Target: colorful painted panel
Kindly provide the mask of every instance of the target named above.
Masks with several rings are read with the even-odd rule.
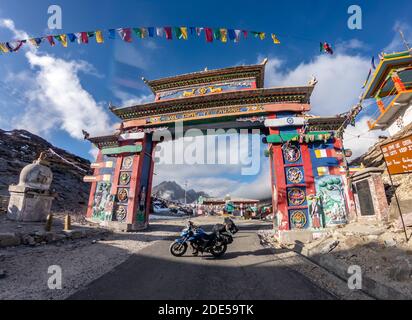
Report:
[[[343,224],[347,223],[346,209],[346,205],[343,186],[342,177],[337,175],[331,175],[327,176],[317,177],[315,180],[317,194],[320,198],[319,209],[324,218],[326,226],[330,226]]]
[[[102,221],[111,221],[112,219],[113,210],[114,196],[110,194],[111,188],[111,183],[107,182],[98,182],[97,184],[94,201],[93,206],[93,211],[92,218]]]
[[[310,226],[314,229],[319,229],[324,227],[324,223],[323,218],[324,218],[320,210],[320,196],[310,195],[308,196],[307,197],[308,208],[309,214]]]
[[[260,105],[253,105],[251,106],[242,106],[214,108],[209,109],[202,111],[196,111],[181,113],[172,114],[153,117],[145,119],[147,124],[155,124],[187,120],[193,120],[207,118],[223,116],[230,115],[235,115],[257,113],[264,112],[265,110],[264,106]]]
[[[290,143],[287,143],[282,146],[282,147],[285,163],[296,163],[301,162],[301,153],[300,148],[298,145]]]
[[[300,184],[304,183],[304,176],[303,169],[299,167],[290,167],[286,169],[286,173],[287,183],[290,184]]]
[[[188,97],[213,93],[218,93],[226,91],[232,91],[244,89],[252,88],[253,84],[253,80],[244,80],[246,81],[241,81],[227,82],[219,84],[211,85],[207,85],[190,88],[163,92],[159,94],[159,99],[173,99],[177,98]]]
[[[289,214],[290,220],[291,229],[304,229],[308,227],[308,219],[306,210],[290,210]]]
[[[288,198],[288,202],[289,206],[301,206],[305,204],[306,200],[306,194],[303,188],[288,188],[287,194]]]

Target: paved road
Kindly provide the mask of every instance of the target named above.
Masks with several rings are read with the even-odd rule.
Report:
[[[177,258],[170,255],[169,250],[170,240],[157,242],[134,255],[108,273],[91,283],[84,289],[74,294],[70,299],[163,299],[167,300],[180,299],[251,299],[335,299],[332,295],[318,287],[301,274],[288,268],[275,258],[272,250],[262,247],[255,230],[255,226],[243,225],[234,242],[230,246],[225,256],[219,259],[215,259],[208,255],[201,257],[192,257],[189,253],[183,257]]]

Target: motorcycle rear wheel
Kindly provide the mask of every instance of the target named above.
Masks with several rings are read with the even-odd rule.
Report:
[[[171,244],[170,248],[170,252],[173,256],[178,257],[179,257],[183,256],[186,252],[188,247],[186,243],[180,244],[182,243],[175,242]]]
[[[227,249],[227,245],[226,243],[222,241],[223,242],[218,241],[210,250],[211,254],[215,257],[219,257],[223,255],[226,251]]]

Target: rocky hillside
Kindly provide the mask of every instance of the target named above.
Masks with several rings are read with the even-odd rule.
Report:
[[[350,162],[350,165],[360,165],[362,164],[366,167],[377,167],[385,169],[385,165],[382,154],[380,149],[381,145],[386,144],[390,142],[412,134],[412,124],[409,125],[392,137],[389,138],[383,137],[364,154]],[[400,200],[412,200],[412,174],[407,174],[397,175],[392,177],[395,187],[395,188],[390,187],[389,177],[386,172],[383,175],[383,180],[384,180],[388,198],[391,199],[396,188],[397,194]]]
[[[82,211],[87,204],[90,184],[82,182],[83,176],[90,173],[90,162],[87,160],[67,152],[54,146],[42,138],[27,131],[23,130],[4,131],[0,129],[0,195],[8,195],[8,186],[11,184],[17,184],[19,179],[19,175],[22,168],[36,160],[41,152],[51,148],[59,155],[86,171],[85,172],[71,165],[66,163],[55,156],[47,158],[54,176],[52,186],[58,194],[57,198],[53,203],[53,211]]]
[[[167,200],[178,201],[184,204],[185,198],[185,191],[180,185],[173,181],[164,181],[158,185],[153,188],[152,193],[153,196]],[[199,196],[210,197],[206,193],[202,192],[197,192],[191,189],[186,192],[186,197],[187,203],[192,203],[198,200]]]

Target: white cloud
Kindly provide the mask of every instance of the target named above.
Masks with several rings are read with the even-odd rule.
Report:
[[[312,113],[318,115],[333,115],[345,112],[355,103],[356,103],[361,92],[361,86],[367,74],[368,69],[370,66],[370,59],[360,56],[353,56],[343,53],[337,53],[333,56],[327,55],[320,55],[308,62],[299,64],[296,68],[284,71],[280,69],[285,63],[277,58],[269,59],[266,68],[266,82],[267,86],[291,86],[306,85],[313,74],[319,81],[315,88],[311,99]]]
[[[369,131],[369,128],[367,124],[368,116],[364,116],[356,120],[356,127],[348,126],[344,134],[344,147],[347,149],[351,149],[353,153],[351,159],[354,159],[364,153],[372,146],[376,143],[380,135],[385,135],[386,132],[379,130]]]
[[[92,65],[82,60],[66,60],[42,53],[30,45],[25,45],[29,50],[25,52],[25,56],[32,71],[15,75],[10,73],[7,78],[7,82],[13,81],[14,86],[22,89],[18,95],[22,95],[27,102],[23,115],[18,115],[11,119],[15,127],[27,129],[38,134],[46,134],[53,130],[58,129],[65,130],[72,138],[83,139],[82,129],[87,129],[93,136],[109,132],[113,129],[108,114],[104,109],[103,104],[96,101],[91,94],[82,87],[79,76],[80,72],[97,75],[96,71]],[[23,31],[16,29],[12,20],[6,19],[0,19],[0,26],[7,28],[18,38],[28,38],[27,34]]]

